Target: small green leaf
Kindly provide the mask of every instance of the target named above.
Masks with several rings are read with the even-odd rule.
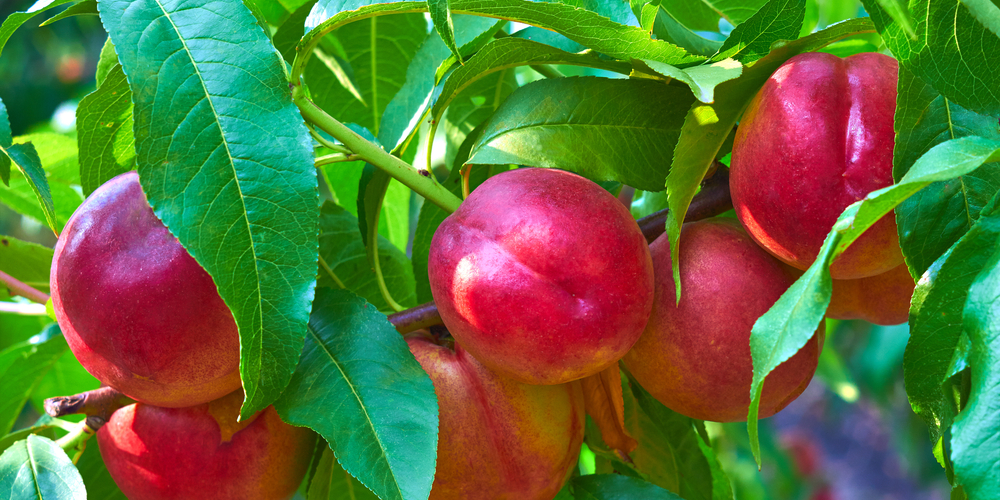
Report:
[[[65,18],[81,15],[98,15],[97,4],[97,0],[83,0],[67,8],[58,14],[46,20],[39,24],[39,27],[46,26]]]
[[[1000,21],[996,21],[999,9],[984,2],[972,2],[978,14],[992,13],[990,25],[994,31],[990,31],[964,2],[935,0],[913,0],[908,4],[915,23],[916,39],[911,40],[906,31],[873,0],[865,0],[864,4],[887,46],[903,66],[930,84],[944,96],[972,112],[995,116],[1000,114],[1000,72],[996,71],[1000,64]]]
[[[779,40],[793,40],[797,38],[802,25],[806,4],[805,0],[770,0],[762,8],[745,22],[734,29],[712,60],[718,61],[729,58],[734,58],[745,64],[753,62],[768,54],[773,43]]]
[[[116,64],[109,73],[99,88],[82,99],[77,109],[77,139],[81,186],[86,196],[112,178],[135,168],[135,142],[133,132],[133,115],[132,94],[120,64]]]
[[[102,48],[97,65],[95,77],[97,86],[99,87],[110,72],[114,67],[119,65],[117,54],[110,37],[108,37],[105,42]]]
[[[309,484],[306,500],[339,500],[343,499],[358,500],[378,500],[377,496],[340,466],[332,450],[324,444],[322,454],[317,466],[316,473]]]
[[[43,377],[69,347],[55,324],[48,328],[48,337],[38,342],[29,341],[11,346],[0,352],[0,394],[4,395],[0,402],[0,435],[9,432],[28,398]]]
[[[1,53],[6,43],[17,29],[26,22],[40,13],[63,4],[73,1],[74,0],[37,0],[34,4],[25,11],[14,12],[7,17],[0,26],[0,51]]]
[[[438,406],[432,383],[410,352],[404,340],[390,323],[368,303],[347,291],[318,289],[305,348],[299,365],[283,396],[274,404],[283,420],[295,425],[307,426],[319,432],[330,444],[344,468],[385,500],[426,498],[430,490],[435,469],[438,426]]]
[[[452,21],[452,17],[449,5],[449,0],[426,0],[428,11],[436,31],[446,47],[452,52],[460,63],[463,58],[456,44],[454,27]]]
[[[61,231],[63,226],[84,198],[79,191],[79,172],[76,141],[69,137],[53,133],[38,133],[15,138],[13,148],[20,148],[27,144],[36,152],[44,173],[53,206],[57,230]],[[19,169],[12,171],[10,188],[0,185],[0,201],[16,211],[42,222],[47,221],[48,215],[39,203],[36,191],[37,185],[27,179]]]
[[[652,500],[682,500],[680,497],[651,483],[632,477],[615,474],[598,474],[575,477],[570,481],[576,500],[631,500],[635,499]]]
[[[215,281],[220,294],[232,311],[241,335],[240,372],[246,397],[240,414],[246,417],[274,402],[290,379],[302,348],[316,278],[317,250],[318,191],[311,140],[298,110],[290,100],[285,64],[250,12],[239,1],[193,5],[180,0],[98,0],[102,20],[113,41],[133,93],[137,166],[144,191],[158,216]]]
[[[743,68],[741,63],[732,59],[724,59],[707,65],[694,66],[684,70],[662,63],[647,60],[643,62],[659,74],[682,81],[690,87],[696,99],[704,103],[714,103],[714,93],[716,86],[724,82],[737,78],[742,74]]]
[[[652,20],[651,32],[658,38],[668,41],[686,49],[692,53],[708,57],[717,53],[722,46],[724,42],[704,38],[679,22],[666,10],[661,6],[650,3],[647,8],[648,14]]]
[[[957,483],[962,485],[969,498],[988,498],[997,492],[996,486],[1000,480],[1000,467],[997,460],[997,452],[1000,448],[1000,310],[997,306],[1000,302],[1000,240],[994,237],[991,257],[968,289],[968,296],[964,309],[964,329],[972,343],[970,362],[972,371],[971,378],[971,389],[967,405],[955,419],[951,437],[952,457]],[[1000,220],[1000,216],[994,216],[990,218]]]
[[[744,71],[740,77],[723,83],[719,86],[714,104],[695,104],[685,117],[680,136],[674,149],[672,163],[666,182],[669,205],[667,232],[670,241],[677,300],[681,298],[678,258],[680,229],[691,201],[707,171],[729,138],[733,127],[749,102],[774,71],[788,59],[800,53],[816,49],[848,36],[874,29],[870,21],[864,18],[845,22],[792,42],[778,44],[769,54]]]
[[[64,451],[54,442],[47,438],[32,434],[22,441],[18,441],[0,455],[0,497],[12,500],[86,500],[87,494],[81,475]]]
[[[864,199],[849,206],[841,215],[826,239],[815,262],[779,299],[771,309],[757,320],[752,331],[750,343],[754,367],[754,375],[751,387],[751,401],[747,423],[753,453],[759,465],[760,451],[757,433],[757,417],[764,378],[778,365],[791,357],[808,342],[822,319],[830,300],[832,284],[828,265],[865,231],[902,201],[932,182],[944,180],[967,174],[987,162],[1000,160],[1000,141],[992,141],[978,137],[966,137],[939,144],[923,155],[897,184],[869,193]]]
[[[515,90],[493,115],[473,149],[468,163],[477,164],[516,164],[569,170],[597,181],[617,181],[648,191],[662,188],[667,171],[666,160],[674,149],[682,122],[680,110],[686,110],[693,100],[687,88],[666,85],[658,81],[641,79],[621,80],[590,77],[572,77],[537,81]],[[651,114],[650,109],[662,110]]]
[[[44,219],[57,235],[58,229],[52,197],[41,161],[33,145],[29,143],[14,144],[6,108],[4,103],[0,100],[0,180],[6,186],[10,187],[10,167],[12,163],[17,167],[27,181],[35,195],[44,215]]]

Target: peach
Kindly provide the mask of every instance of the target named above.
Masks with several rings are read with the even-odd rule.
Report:
[[[616,198],[595,183],[566,171],[527,167],[502,173],[485,181],[438,228],[430,245],[428,270],[432,293],[443,321],[457,341],[487,367],[503,375],[529,384],[557,384],[585,377],[617,362],[641,335],[652,306],[652,267],[647,243],[631,214]]]
[[[656,292],[655,304],[644,334],[624,359],[625,365],[642,387],[668,408],[692,418],[723,422],[745,421],[748,413],[753,367],[749,339],[755,321],[769,309],[794,281],[784,270],[781,263],[755,244],[735,220],[718,218],[685,224],[682,229],[679,255],[682,290],[680,304],[676,303],[669,244],[665,234],[651,244],[655,272]],[[816,369],[824,333],[822,323],[816,333],[801,350],[776,368],[765,379],[759,413],[761,419],[780,411],[806,388]]]
[[[892,325],[904,323],[908,321],[911,298],[915,287],[915,283],[906,265],[902,264],[887,272],[871,277],[852,280],[833,280],[833,288],[831,302],[826,312],[827,317],[835,319],[861,319],[878,325]]]
[[[211,401],[240,388],[239,359],[240,344],[236,323],[211,278],[155,215],[141,189],[136,172],[128,172],[112,179],[93,192],[68,221],[56,245],[51,270],[52,302],[58,322],[72,351],[85,369],[99,380],[138,401],[165,407],[184,407]]]
[[[775,71],[749,105],[739,125],[733,146],[730,184],[734,208],[740,220],[755,241],[784,262],[804,271],[815,260],[823,241],[842,211],[850,204],[865,197],[870,192],[892,184],[893,131],[898,65],[895,59],[878,53],[862,53],[843,59],[824,53],[807,53],[793,57]],[[834,261],[830,271],[834,279],[854,279],[884,273],[902,263],[894,217],[890,212],[863,234],[848,250]]]
[[[97,434],[101,454],[112,478],[130,500],[188,499],[201,498],[217,500],[277,500],[291,498],[302,481],[309,466],[316,439],[312,430],[284,424],[271,406],[240,422],[236,421],[243,399],[241,390],[214,401],[186,408],[161,408],[139,402],[117,410]]]
[[[431,500],[465,500],[490,499],[549,500],[557,494],[577,460],[583,438],[585,425],[584,399],[579,382],[557,385],[527,385],[499,376],[482,365],[456,342],[452,348],[428,334],[418,332],[407,336],[406,340],[411,351],[432,380],[438,398],[440,423],[436,472],[430,496]]]

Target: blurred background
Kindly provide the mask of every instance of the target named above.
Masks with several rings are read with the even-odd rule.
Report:
[[[828,333],[817,376],[803,395],[777,416],[760,422],[764,469],[758,471],[750,453],[745,424],[708,424],[708,428],[738,499],[866,500],[925,500],[949,498],[950,489],[942,468],[935,461],[925,426],[909,408],[902,382],[902,357],[908,337],[908,326],[880,327],[857,321],[827,321]],[[0,56],[0,96],[7,108],[14,136],[39,133],[57,133],[75,142],[75,108],[80,99],[95,89],[95,67],[106,36],[97,15],[74,16],[40,28],[38,24],[62,11],[54,9],[32,19],[13,34]],[[19,215],[0,201],[0,234],[52,247],[56,241],[52,232],[37,220]],[[842,20],[864,14],[858,1],[809,0],[805,32]],[[55,392],[88,387],[95,383],[84,371],[68,366],[49,382]],[[4,335],[4,325],[12,332],[14,323],[37,322],[40,333],[46,320],[0,313],[0,350],[25,339]],[[666,199],[662,193],[638,193],[632,211],[638,217],[664,207]],[[32,1],[0,0],[0,19],[31,6]],[[843,47],[879,49],[877,37],[842,41]],[[27,425],[40,415],[40,399],[32,404],[18,424]],[[586,452],[581,460],[581,469],[588,468]],[[727,28],[720,25],[720,38]]]

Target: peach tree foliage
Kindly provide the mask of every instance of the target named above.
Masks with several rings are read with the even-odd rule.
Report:
[[[702,180],[732,146],[731,135],[749,101],[780,63],[801,52],[825,50],[842,56],[870,49],[892,54],[900,64],[895,120],[894,183],[847,208],[827,237],[818,259],[756,324],[751,339],[755,376],[747,428],[758,461],[757,407],[765,377],[811,338],[831,298],[830,263],[881,216],[895,209],[902,250],[911,275],[918,279],[909,314],[910,333],[903,364],[908,402],[924,422],[958,498],[990,498],[1000,480],[995,456],[1000,444],[1000,71],[1000,8],[988,0],[864,0],[864,16],[836,23],[807,0],[704,1],[710,8],[681,9],[671,0],[596,1],[450,0],[391,2],[348,0],[41,0],[10,15],[0,26],[0,48],[21,25],[38,16],[53,22],[75,15],[98,16],[109,37],[97,66],[97,88],[78,103],[75,139],[48,133],[12,137],[5,106],[0,106],[0,203],[59,232],[84,195],[119,173],[137,168],[154,211],[212,277],[240,328],[244,416],[274,403],[284,421],[316,430],[329,446],[318,449],[302,491],[308,499],[337,498],[346,489],[386,499],[427,499],[434,478],[439,412],[432,384],[386,316],[431,300],[427,274],[428,246],[438,224],[462,202],[462,167],[471,164],[470,189],[511,164],[559,168],[588,177],[614,192],[631,185],[670,211],[665,228],[675,249],[682,221]],[[13,426],[24,405],[97,387],[74,361],[58,328],[40,316],[0,315],[0,482],[3,498],[121,498],[94,447],[63,438],[72,423],[47,417],[21,429]],[[607,474],[573,475],[557,498],[731,498],[733,494],[701,422],[677,415],[656,402],[637,384],[625,383],[623,426],[640,441],[633,457],[623,461],[620,449],[589,428],[585,440]],[[0,271],[46,292],[52,250],[2,235]],[[4,286],[0,300],[13,303],[14,290]]]

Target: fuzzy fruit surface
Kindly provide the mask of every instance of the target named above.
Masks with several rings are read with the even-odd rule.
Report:
[[[568,172],[539,168],[525,168],[498,174],[482,184],[438,228],[430,245],[428,270],[432,293],[444,323],[458,342],[491,370],[529,384],[559,384],[595,373],[620,359],[640,336],[652,306],[652,266],[647,243],[630,213],[615,197],[591,181]]]
[[[458,344],[453,347],[438,344],[429,334],[411,334],[406,339],[411,351],[432,380],[438,398],[440,423],[436,472],[430,496],[430,500],[475,500],[480,499],[549,500],[557,494],[571,469],[576,465],[585,429],[584,397],[578,382],[556,385],[527,385],[499,376],[482,365]]]
[[[898,67],[896,59],[876,53],[863,53],[843,59],[825,53],[807,53],[793,57],[775,71],[749,105],[738,128],[733,146],[730,185],[735,212],[753,239],[778,258],[798,269],[806,269],[815,259],[825,237],[844,209],[870,192],[892,184],[893,125]],[[894,217],[891,212],[877,222],[831,265],[833,279],[854,279],[884,273],[902,263]]]
[[[831,301],[826,313],[827,317],[835,319],[861,319],[878,325],[894,325],[904,323],[908,321],[911,298],[915,287],[915,283],[906,265],[902,264],[887,272],[871,277],[852,280],[833,280]]]
[[[133,171],[118,176],[98,188],[73,214],[56,244],[50,278],[53,305],[58,322],[73,353],[88,372],[106,384],[136,400],[165,407],[185,407],[214,400],[240,388],[238,331],[233,317],[206,271],[197,263],[154,214]]]
[[[315,443],[315,434],[307,428],[294,427],[282,422],[274,408],[270,406],[245,421],[236,422],[243,396],[242,391],[237,391],[218,400],[186,408],[162,408],[140,403],[127,406],[115,412],[107,424],[98,431],[97,438],[101,454],[110,474],[124,494],[131,500],[185,500],[199,498],[218,500],[279,500],[292,498],[307,471]]]
[[[664,234],[650,245],[656,274],[656,300],[650,320],[642,337],[623,360],[641,386],[668,408],[692,418],[722,422],[746,421],[748,411],[753,367],[749,340],[755,320],[768,310],[794,281],[778,261],[758,246],[734,220],[718,218],[685,224],[681,232],[679,257],[682,288],[681,302],[677,305],[668,238]],[[779,366],[766,377],[759,409],[760,418],[771,416],[785,407],[805,389],[815,372],[824,334],[822,322],[816,333],[800,351]]]

